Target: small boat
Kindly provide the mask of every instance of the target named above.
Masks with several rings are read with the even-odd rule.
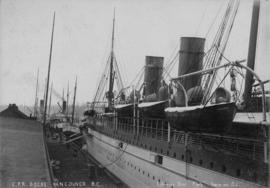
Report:
[[[205,106],[201,105],[196,106],[180,107],[170,107],[165,109],[166,115],[172,127],[178,130],[182,130],[196,132],[206,132],[223,133],[230,130],[236,111],[236,107],[234,101],[229,103],[223,103]]]

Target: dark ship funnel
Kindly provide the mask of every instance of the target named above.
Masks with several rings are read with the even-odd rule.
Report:
[[[153,101],[157,100],[157,95],[159,88],[161,84],[162,75],[163,67],[164,57],[148,56],[146,56],[145,62],[145,68],[144,83],[145,85],[144,90],[144,94],[147,101],[147,98],[151,98],[151,101]]]
[[[67,101],[63,100],[62,105],[62,113],[66,113],[66,102]]]
[[[40,114],[43,115],[44,111],[44,100],[42,98],[40,101]]]
[[[179,57],[179,61],[178,76],[193,72],[198,71],[202,69],[204,52],[205,38],[189,37],[181,37],[180,53]],[[200,75],[195,75],[190,77],[184,78],[181,81],[181,83],[185,89],[187,91],[192,88],[198,86],[200,86],[201,79]],[[178,89],[175,99],[176,106],[184,106],[185,104],[185,99],[183,91],[180,89]]]

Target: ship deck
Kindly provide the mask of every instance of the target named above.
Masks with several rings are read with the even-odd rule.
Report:
[[[52,179],[50,175],[50,170],[48,165],[47,156],[47,149],[44,142],[43,132],[42,125],[37,121],[12,118],[0,117],[0,144],[1,148],[0,157],[0,167],[1,171],[0,176],[0,187],[30,187],[35,185],[39,187],[52,187]]]

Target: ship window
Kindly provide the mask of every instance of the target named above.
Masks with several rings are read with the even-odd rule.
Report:
[[[258,173],[254,172],[253,177],[254,181],[257,182],[257,174]]]
[[[153,180],[155,180],[155,176],[153,176]]]
[[[167,156],[169,156],[169,151],[167,151]]]
[[[200,158],[199,163],[201,166],[203,163],[203,162]]]
[[[152,146],[150,146],[149,150],[152,151]]]
[[[150,174],[148,172],[148,177],[150,177]]]
[[[236,170],[236,175],[239,177],[241,174],[241,170],[239,169]]]
[[[145,143],[145,148],[147,148],[147,145]]]
[[[158,179],[159,184],[160,183],[160,179]]]
[[[181,159],[184,160],[184,155],[181,155]]]
[[[158,164],[162,165],[163,161],[163,156],[159,155],[156,155],[155,158],[155,162]]]
[[[155,146],[155,151],[156,153],[157,149]]]
[[[143,174],[145,174],[145,171],[143,171]]]
[[[163,153],[163,149],[160,150],[161,154]]]
[[[136,170],[136,166],[134,166],[135,171]]]
[[[143,147],[143,144],[141,142],[141,147]]]
[[[174,151],[173,157],[176,158],[176,153]]]
[[[226,172],[226,166],[224,164],[222,167],[222,171],[225,172]]]
[[[138,170],[140,173],[140,168]]]
[[[193,159],[194,158],[190,157],[190,162],[194,161],[193,160]]]
[[[213,162],[210,163],[210,168],[212,169],[214,166]]]

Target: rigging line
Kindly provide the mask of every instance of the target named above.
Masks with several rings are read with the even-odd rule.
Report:
[[[170,73],[173,68],[174,68],[176,61],[177,57],[179,57],[179,52],[177,53],[176,54],[169,64],[169,65],[164,68],[163,70],[166,70],[168,74],[169,73]]]
[[[129,85],[133,85],[131,84],[136,81],[137,77],[138,79],[142,71],[143,73],[144,70],[144,65],[138,72],[135,77],[130,83]]]
[[[143,77],[143,71],[140,77],[135,86],[136,89],[139,85],[143,84],[142,82],[141,84]]]
[[[213,26],[217,19],[217,18],[221,11],[221,9],[224,5],[226,1],[223,1],[223,4],[222,2],[217,12],[215,17],[208,30],[207,33],[206,33],[204,38],[207,38],[208,35]]]
[[[122,153],[117,157],[119,158],[117,158],[113,161],[110,163],[103,165],[101,166],[106,167],[107,167],[114,164],[119,160],[120,160],[121,156],[122,157],[126,150],[128,145],[130,145],[126,143],[126,145],[124,149],[123,151],[122,149]]]
[[[106,63],[103,71],[100,78],[99,77],[99,82],[97,82],[96,91],[96,93],[95,93],[93,101],[95,101],[95,99],[100,89],[101,84],[103,81],[105,75],[106,77],[107,70],[109,67],[108,66],[110,57],[109,57]]]
[[[230,67],[230,68],[222,80],[216,88],[215,90],[219,87],[228,75],[232,69],[234,67]],[[210,101],[214,94],[214,92],[213,92],[206,102],[205,101],[204,106],[206,106],[209,101]]]
[[[118,63],[116,59],[117,58],[114,58],[115,62],[114,60],[114,64],[116,68],[117,75],[119,79],[121,86],[122,87],[118,89],[120,90],[121,89],[124,87],[123,79],[122,81],[121,73],[119,68]]]
[[[207,8],[207,6],[205,6],[203,13],[203,15],[202,15],[198,26],[195,33],[195,36],[197,36],[199,29],[204,19]]]
[[[224,51],[228,40],[229,34],[230,36],[231,27],[229,29],[229,30],[230,31],[226,30],[227,21],[228,22],[231,16],[230,17],[230,12],[233,11],[233,8],[232,7],[234,3],[232,2],[234,1],[230,1],[230,3],[226,11],[223,24],[222,25],[220,36],[218,42],[218,46],[222,46],[222,52]],[[213,80],[215,79],[216,75],[216,70],[215,72],[214,70],[213,75],[211,75],[211,80],[209,80],[210,78],[210,74],[208,77],[209,82],[207,82],[207,85],[205,86],[207,89],[206,95],[205,95],[203,100],[206,100],[207,96],[208,96],[210,91],[213,86]],[[220,56],[216,56],[217,54],[216,52],[213,61],[212,66],[215,66],[220,64],[221,60]],[[230,23],[231,26],[232,26],[238,7],[239,3],[238,2],[236,10],[234,10],[234,12],[233,17]],[[224,44],[222,44],[224,32],[226,32],[224,41],[225,40]],[[216,62],[215,64],[213,63]],[[210,83],[210,87],[209,84],[209,83]]]
[[[165,68],[168,68],[169,67],[171,62],[173,61],[174,57],[173,55],[176,54],[180,53],[179,52],[178,50],[177,52],[178,46],[179,45],[177,42],[177,44],[169,58],[169,60],[165,66]],[[176,53],[175,54],[175,52],[176,52]]]
[[[97,83],[100,84],[101,84],[102,81],[103,83],[103,79],[107,76],[109,68],[110,58],[110,56],[109,56],[105,66],[102,74],[101,75],[100,79],[98,80],[101,80]],[[98,89],[96,89],[97,91],[98,93]],[[99,85],[98,86],[99,88]]]
[[[120,53],[120,46],[121,42],[120,41],[120,37],[116,37],[115,40],[116,40],[116,44],[119,44],[115,46],[115,51],[119,53],[116,54],[118,54],[117,58],[118,57],[119,66],[118,64],[120,72],[124,73],[122,74],[123,78],[123,85],[126,85],[127,83],[128,77],[126,71],[123,70],[126,70],[126,64],[121,62],[128,62],[124,60],[126,59],[124,58],[123,57]]]
[[[228,3],[228,4],[227,8],[222,19],[222,20],[221,24],[220,24],[217,32],[213,40],[212,45],[217,45],[219,46],[220,44],[220,40],[225,28],[224,27],[227,22],[228,16],[231,9],[232,0]],[[208,58],[209,59],[208,66],[211,62],[211,58],[212,60],[214,55],[213,53],[215,52],[212,52],[212,56],[211,54]]]
[[[166,75],[163,75],[164,79],[167,79],[168,77],[171,78],[173,77],[170,76],[171,72],[175,66],[176,62],[177,63],[176,59],[173,64],[169,70],[164,69],[165,72],[166,70]]]
[[[217,47],[217,51],[227,62],[231,63],[229,62],[233,62],[227,58],[221,51],[220,53],[220,51]]]
[[[110,54],[108,57],[107,54],[107,50],[104,50],[104,54],[103,54],[99,71],[100,71],[98,75],[101,75],[101,77],[99,77],[95,87],[97,89],[99,82],[101,79],[105,71],[105,69],[107,65],[110,58]],[[109,49],[110,42],[109,42],[110,40],[108,39],[112,36],[109,34],[108,33],[105,48],[105,49]]]

